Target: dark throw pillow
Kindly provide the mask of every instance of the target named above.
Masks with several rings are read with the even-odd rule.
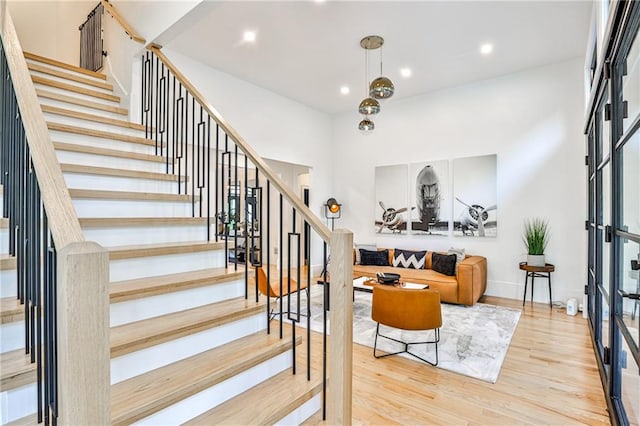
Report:
[[[359,249],[361,257],[361,265],[389,266],[389,254],[388,249],[383,250],[379,251],[372,251],[363,249]]]
[[[395,249],[394,252],[393,265],[391,266],[397,267],[417,269],[424,269],[425,263],[426,251],[411,251],[407,250]]]
[[[432,269],[437,272],[450,276],[454,276],[456,263],[457,258],[455,254],[445,255],[437,253],[432,253]]]

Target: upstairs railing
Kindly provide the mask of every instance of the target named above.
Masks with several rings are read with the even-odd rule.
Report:
[[[102,17],[104,12],[104,8],[102,4],[98,4],[88,15],[86,21],[79,26],[80,36],[80,59],[79,61],[80,67],[93,71],[97,71],[103,68],[103,58],[106,53],[103,49],[103,40],[102,35],[103,31],[102,24]]]
[[[25,351],[36,364],[38,387],[37,395],[38,421],[50,424],[107,424],[110,420],[110,405],[94,402],[110,400],[108,317],[108,257],[105,250],[93,243],[86,242],[69,195],[49,134],[6,2],[0,3],[0,75],[1,79],[0,92],[0,181],[3,186],[3,216],[9,219],[9,252],[16,257],[17,295],[25,310]],[[91,347],[90,354],[84,350]]]
[[[164,157],[166,173],[178,174],[178,193],[191,195],[193,216],[207,217],[207,239],[225,242],[227,266],[237,269],[242,262],[245,272],[245,298],[254,295],[257,302],[261,291],[266,299],[267,332],[271,332],[271,318],[278,317],[278,335],[283,336],[283,322],[292,324],[293,374],[297,373],[296,346],[297,325],[301,323],[306,327],[306,375],[311,380],[312,356],[321,356],[324,385],[329,375],[332,390],[322,393],[336,400],[323,401],[323,419],[327,407],[331,422],[350,423],[352,291],[351,266],[352,234],[345,231],[331,232],[322,222],[222,117],[188,79],[183,75],[157,46],[151,45],[142,58],[141,118],[146,130],[146,136],[155,141],[156,154]],[[330,287],[326,274],[319,281],[324,281],[323,314],[323,350],[311,350],[311,301],[308,296],[312,284],[314,247],[322,246],[322,256],[315,255],[321,269],[326,264],[328,244],[331,250]],[[331,352],[327,360],[327,310],[331,300]],[[267,283],[275,282],[275,288],[263,283],[262,292],[259,283],[259,269],[264,271]],[[255,269],[254,287],[250,289],[250,268]],[[271,256],[273,246],[278,247],[278,255]],[[276,307],[271,303],[277,299]]]

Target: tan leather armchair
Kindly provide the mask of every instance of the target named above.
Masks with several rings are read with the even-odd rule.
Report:
[[[440,296],[437,291],[426,289],[408,289],[385,285],[375,285],[373,289],[372,304],[372,319],[377,322],[374,346],[374,357],[379,358],[403,353],[407,353],[425,362],[434,366],[438,364],[438,352],[437,345],[440,339],[440,328],[442,324],[442,318],[440,300]],[[380,334],[380,324],[395,328],[406,330],[434,330],[434,339],[426,341],[406,342]],[[381,355],[377,355],[377,342],[379,336],[383,338],[403,344],[405,350]],[[409,345],[435,344],[435,361],[431,361],[409,351]]]

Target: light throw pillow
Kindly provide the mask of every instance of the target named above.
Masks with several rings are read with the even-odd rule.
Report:
[[[398,249],[394,249],[393,265],[391,266],[398,267],[414,269],[424,269],[425,263],[426,251],[413,251]]]
[[[459,263],[465,259],[465,249],[463,248],[453,248],[453,247],[449,249],[447,254],[452,255],[450,254],[455,254],[456,256],[456,262],[455,267],[457,272],[458,267]]]
[[[359,249],[361,256],[361,265],[389,266],[389,250],[387,249],[379,251],[372,251],[363,249]]]
[[[446,255],[436,253],[432,253],[432,269],[437,272],[450,276],[454,276],[456,273],[455,269],[456,259],[456,254]]]
[[[376,251],[377,249],[376,245],[372,244],[356,244],[355,247],[355,258],[356,256],[355,264],[359,265],[360,263],[361,265],[361,258],[360,249],[363,249],[371,251]]]

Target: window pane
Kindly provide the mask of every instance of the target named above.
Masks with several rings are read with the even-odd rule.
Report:
[[[623,197],[622,202],[623,209],[622,213],[624,229],[633,234],[640,234],[640,132],[636,131],[635,135],[622,147],[622,193]]]
[[[622,400],[625,412],[630,425],[636,426],[640,425],[640,370],[638,366],[635,362],[629,348],[623,338],[622,341],[622,351],[620,352],[621,360],[621,392]]]
[[[602,215],[603,219],[602,224],[607,225],[611,225],[611,170],[610,163],[607,163],[605,167],[603,167],[602,172]]]
[[[621,279],[620,288],[629,293],[640,293],[640,245],[630,241],[623,245],[623,252],[621,270]],[[632,335],[636,345],[640,345],[639,337],[640,321],[640,301],[627,298],[623,298],[623,321]]]
[[[602,318],[601,325],[601,343],[603,346],[610,347],[609,328],[610,321],[609,320],[609,305],[606,297],[601,294],[601,320]]]
[[[600,123],[600,129],[598,137],[598,152],[599,150],[598,159],[598,164],[610,154],[611,139],[611,134],[610,129],[612,121],[603,121],[604,114],[601,109],[598,115],[598,119]],[[605,96],[603,98],[602,105],[609,103],[609,93],[607,89]]]
[[[635,39],[626,60],[627,70],[627,74],[623,78],[623,91],[622,89],[623,98],[628,104],[628,118],[624,119],[623,126],[625,132],[640,112],[640,43],[637,33]]]

